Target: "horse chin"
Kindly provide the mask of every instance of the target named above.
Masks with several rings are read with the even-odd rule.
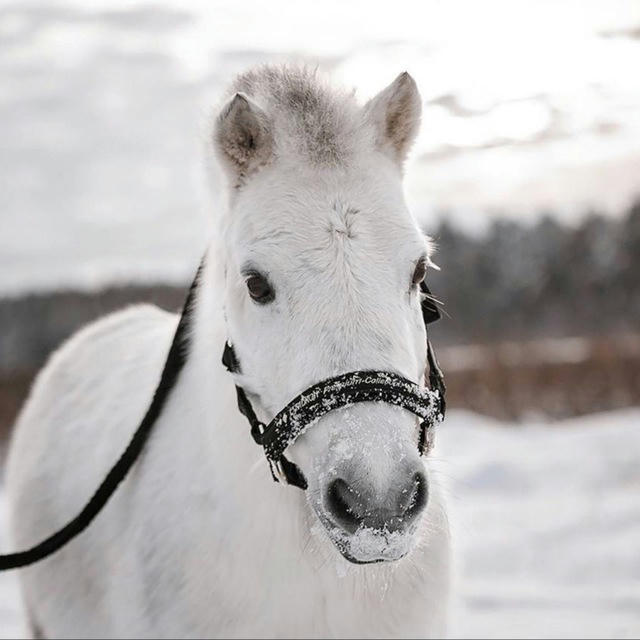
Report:
[[[319,516],[329,539],[344,559],[353,564],[362,565],[396,562],[408,555],[415,545],[415,529],[404,531],[395,531],[391,532],[385,529],[373,529],[366,527],[361,527],[353,533],[349,533],[338,527],[325,517]]]
[[[405,557],[408,552],[406,552],[394,558],[390,557],[384,558],[385,557],[380,557],[372,559],[358,559],[351,555],[346,551],[341,550],[341,554],[344,559],[353,564],[360,565],[365,565],[385,563],[390,563],[395,562]]]
[[[409,534],[391,533],[362,528],[350,536],[332,540],[344,558],[351,563],[359,565],[397,562],[406,556],[411,550],[413,546],[413,536]]]

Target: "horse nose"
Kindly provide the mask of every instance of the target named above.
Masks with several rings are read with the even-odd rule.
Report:
[[[349,533],[354,533],[360,526],[379,530],[397,531],[406,529],[424,509],[427,503],[428,493],[426,477],[423,471],[415,471],[407,477],[384,496],[372,490],[364,489],[341,478],[334,479],[327,487],[325,506],[332,520]]]

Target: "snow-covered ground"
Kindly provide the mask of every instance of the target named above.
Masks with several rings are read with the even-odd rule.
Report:
[[[601,414],[545,425],[504,425],[467,412],[452,412],[440,435],[441,473],[451,481],[451,509],[457,524],[457,546],[462,567],[459,587],[461,606],[453,631],[462,637],[637,637],[640,633],[640,408]]]
[[[640,407],[550,424],[506,425],[466,412],[452,410],[440,433],[436,471],[450,484],[452,518],[454,522],[459,560],[459,597],[452,632],[457,637],[637,637],[640,633]],[[21,631],[21,618],[14,575],[0,576],[0,638],[16,637]],[[2,546],[5,542],[4,519],[0,520]]]

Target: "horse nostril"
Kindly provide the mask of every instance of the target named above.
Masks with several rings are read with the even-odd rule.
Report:
[[[401,494],[399,502],[399,511],[406,518],[413,518],[423,510],[427,503],[428,493],[426,478],[424,473],[416,472],[413,477],[410,485]]]
[[[356,530],[361,523],[362,519],[360,501],[357,493],[342,479],[339,478],[330,483],[327,492],[326,500],[328,509],[334,518],[337,524],[339,524],[347,530],[352,532]]]
[[[373,529],[403,530],[420,514],[426,505],[428,494],[426,476],[421,472],[416,472],[409,477],[404,489],[399,492],[397,488],[379,495],[368,491],[363,495],[351,485],[341,478],[334,479],[328,486],[325,501],[325,507],[332,522],[352,534],[361,526]]]

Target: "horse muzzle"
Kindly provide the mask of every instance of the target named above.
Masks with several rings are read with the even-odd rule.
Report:
[[[314,508],[326,530],[330,539],[348,561],[359,564],[397,560],[405,556],[413,546],[415,530],[428,502],[428,483],[422,462],[419,458],[414,462],[405,464],[394,475],[385,492],[372,484],[370,475],[366,473],[355,463],[342,468],[339,474],[329,479],[320,493],[321,498]]]

